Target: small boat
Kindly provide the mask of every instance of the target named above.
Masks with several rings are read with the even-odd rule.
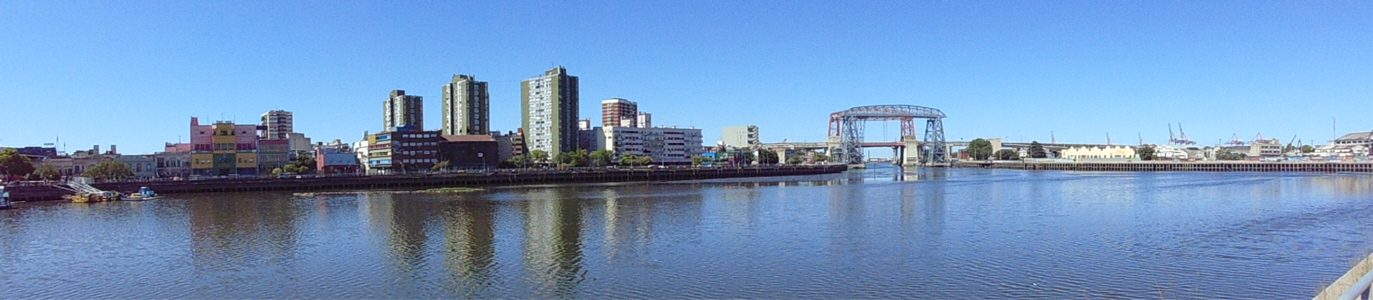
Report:
[[[10,199],[10,194],[6,191],[4,186],[0,185],[0,209],[8,209],[12,207],[12,203]]]
[[[78,194],[70,195],[70,199],[75,203],[87,203],[91,202],[92,198],[90,194],[84,193],[76,193]]]
[[[136,193],[131,194],[123,199],[121,200],[128,201],[140,201],[155,200],[161,198],[153,191],[147,187],[141,187],[139,191]]]

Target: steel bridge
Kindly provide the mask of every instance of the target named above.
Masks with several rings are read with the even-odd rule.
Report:
[[[862,106],[832,113],[830,119],[828,135],[832,141],[837,137],[839,142],[838,155],[842,162],[853,164],[861,164],[864,160],[862,152],[864,135],[864,121],[900,121],[902,142],[918,143],[922,160],[930,163],[941,164],[948,163],[948,155],[942,121],[947,116],[939,109],[909,105],[876,105],[874,106]],[[926,120],[923,144],[912,140],[917,137],[915,121],[917,118]],[[895,147],[899,151],[904,151],[904,147]],[[899,153],[896,157],[904,157]]]

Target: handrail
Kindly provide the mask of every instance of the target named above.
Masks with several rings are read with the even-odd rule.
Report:
[[[1370,291],[1370,284],[1373,284],[1373,271],[1365,273],[1363,277],[1348,289],[1337,299],[1344,300],[1363,299],[1369,299]]]

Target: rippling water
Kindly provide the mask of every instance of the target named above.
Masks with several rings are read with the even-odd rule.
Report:
[[[501,187],[460,194],[419,194],[372,192],[309,197],[282,193],[175,195],[158,201],[83,204],[31,203],[0,213],[0,298],[861,298],[1133,298],[1137,299],[1254,298],[1309,298],[1373,248],[1373,176],[1344,174],[1216,173],[1101,173],[960,169],[911,171],[883,167],[834,175],[679,182]]]

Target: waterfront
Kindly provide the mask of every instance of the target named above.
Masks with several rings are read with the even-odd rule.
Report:
[[[930,169],[907,174],[883,165],[831,175],[673,182],[489,187],[479,192],[447,194],[401,194],[380,192],[304,197],[283,193],[187,194],[156,201],[84,204],[38,203],[0,213],[0,298],[687,298],[1188,298],[1309,298],[1373,248],[1373,225],[1359,218],[1373,213],[1373,175],[1343,174],[1143,172],[1139,173],[950,169]]]

